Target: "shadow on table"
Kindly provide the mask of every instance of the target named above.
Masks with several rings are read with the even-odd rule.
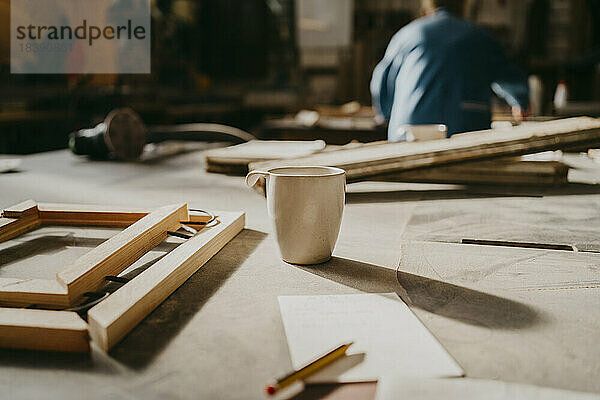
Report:
[[[103,243],[107,238],[80,237],[66,231],[64,234],[49,233],[21,242],[19,242],[9,247],[0,250],[0,269],[4,266],[20,260],[25,259],[44,254],[49,255],[61,251],[70,247],[83,247],[92,249]],[[152,250],[168,252],[177,247],[179,243],[163,242]]]
[[[446,188],[441,188],[436,184],[434,189],[424,188],[422,183],[420,189],[411,189],[380,191],[350,192],[346,193],[346,204],[379,203],[436,200],[447,200],[481,198],[520,197],[568,196],[573,195],[600,194],[600,185],[579,183],[570,183],[565,185],[549,186],[532,186],[476,185],[451,185]]]
[[[208,264],[193,275],[135,328],[107,355],[100,350],[95,349],[90,353],[72,353],[50,352],[9,349],[0,349],[0,366],[9,366],[29,368],[86,371],[110,374],[119,373],[110,358],[135,369],[141,369],[148,365],[166,346],[230,276],[234,273],[267,235],[262,232],[245,229],[213,258],[214,262]],[[27,252],[31,251],[35,254],[56,251],[67,245],[73,245],[73,236],[64,237],[51,235],[33,239],[4,250],[0,254],[9,255],[12,260],[24,257]],[[151,266],[163,256],[160,256],[142,266],[122,276],[133,278]],[[97,246],[104,239],[95,239],[79,238],[78,246]],[[177,243],[163,243],[155,249],[167,251],[177,246]],[[104,288],[113,292],[119,285],[109,284]]]
[[[29,368],[86,371],[93,371],[97,373],[117,373],[104,356],[91,353],[77,353],[49,352],[14,349],[0,349],[0,366],[8,366]],[[106,240],[106,238],[99,238],[79,237],[71,233],[61,235],[49,233],[15,244],[0,251],[0,268],[19,260],[43,254],[51,254],[69,247],[87,247],[92,248],[96,247]],[[153,250],[169,251],[177,247],[178,243],[163,242]],[[140,273],[162,257],[161,256],[128,274],[125,276],[132,277]],[[119,285],[109,284],[105,288],[116,290]]]
[[[150,364],[157,355],[161,353],[168,344],[187,324],[214,294],[254,251],[259,244],[264,240],[267,234],[259,231],[244,229],[235,239],[230,242],[206,265],[194,274],[155,310],[150,314],[137,326],[116,346],[110,352],[111,357],[133,369],[143,369]]]
[[[395,292],[409,305],[442,316],[473,325],[499,329],[524,329],[542,321],[535,310],[528,306],[519,302],[483,292],[401,271],[396,271],[386,268],[353,260],[334,257],[330,262],[315,266],[299,267],[306,271],[341,284],[369,293],[376,293]]]
[[[94,370],[95,372],[114,373],[109,367],[105,368],[95,363],[91,353],[72,353],[50,352],[45,352],[29,350],[11,349],[0,349],[0,366],[5,366],[27,368],[79,371],[87,371]]]

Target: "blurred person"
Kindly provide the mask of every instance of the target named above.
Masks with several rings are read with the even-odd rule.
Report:
[[[371,90],[374,108],[389,122],[388,137],[389,141],[401,141],[406,139],[399,128],[404,125],[445,124],[448,128],[448,136],[462,132],[489,129],[491,124],[491,101],[493,92],[509,104],[516,119],[522,119],[528,106],[529,94],[527,76],[515,66],[509,63],[503,50],[497,41],[484,30],[463,19],[466,0],[421,0],[424,16],[413,21],[394,35],[389,44],[383,59],[375,68],[371,83]]]

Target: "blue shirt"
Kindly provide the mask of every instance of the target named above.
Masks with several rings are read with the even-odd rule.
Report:
[[[491,105],[492,91],[505,100],[511,106],[519,106],[525,110],[528,105],[528,85],[526,75],[509,63],[499,43],[482,29],[467,21],[455,16],[445,9],[438,9],[434,14],[414,20],[394,35],[382,60],[374,70],[371,85],[373,105],[389,122],[388,137],[390,141],[406,140],[397,130],[401,125],[447,124],[449,136],[455,133],[485,129],[489,129],[491,121]]]

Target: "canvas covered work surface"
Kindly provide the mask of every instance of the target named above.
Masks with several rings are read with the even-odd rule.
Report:
[[[600,338],[599,299],[597,291],[600,286],[598,270],[600,258],[596,252],[554,250],[411,240],[404,240],[401,246],[401,257],[397,274],[398,280],[404,291],[403,297],[447,349],[462,364],[469,377],[480,378],[501,376],[504,381],[550,386],[572,390],[595,391],[599,390],[597,361],[600,354],[598,346],[594,345]]]
[[[40,204],[30,200],[4,210],[0,223],[0,243],[43,225],[70,225],[127,227],[58,270],[54,279],[0,277],[0,316],[0,346],[46,350],[73,351],[88,351],[90,336],[106,351],[120,340],[139,322],[244,228],[244,212],[219,212],[215,220],[206,226],[210,216],[190,214],[186,204],[177,204],[146,210],[74,205]],[[185,241],[131,280],[116,277],[127,268],[166,239],[168,233],[179,229],[185,224],[193,225],[198,232],[185,237]],[[121,285],[113,294],[99,297],[98,293],[107,283],[107,279],[115,281]],[[75,311],[87,312],[88,325]],[[83,303],[90,304],[90,300],[96,300],[91,308],[77,308]]]

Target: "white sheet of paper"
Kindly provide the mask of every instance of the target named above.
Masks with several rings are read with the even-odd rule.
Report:
[[[405,304],[395,293],[377,294],[300,296],[280,296],[279,301],[283,322],[293,365],[297,369],[343,343],[354,342],[347,352],[348,357],[337,361],[307,379],[309,383],[360,382],[376,381],[390,371],[396,371],[398,375],[423,378],[446,377],[456,377],[464,375],[463,370]]]
[[[406,399],[435,400],[439,399],[452,400],[477,400],[481,399],[492,400],[585,400],[600,399],[600,395],[587,393],[567,391],[528,385],[509,383],[498,381],[462,378],[450,379],[407,379],[391,374],[382,379],[378,384],[376,396],[376,400],[387,400]]]

